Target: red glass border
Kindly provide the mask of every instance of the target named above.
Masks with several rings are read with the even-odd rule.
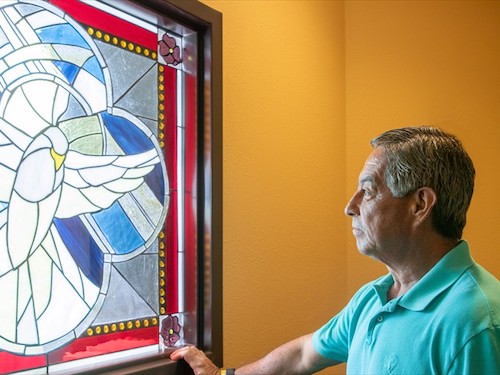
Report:
[[[149,49],[156,51],[157,49],[158,38],[156,34],[114,16],[77,0],[50,0],[48,1],[70,15],[76,20],[86,25],[90,25],[94,27]]]
[[[131,330],[81,338],[64,347],[48,354],[48,359],[49,365],[57,364],[79,359],[102,355],[135,348],[158,344],[158,326]]]
[[[164,132],[165,134],[164,155],[169,183],[170,194],[169,209],[165,225],[166,243],[166,284],[163,289],[166,295],[166,307],[164,313],[170,314],[179,312],[178,299],[179,284],[178,281],[178,240],[177,236],[178,230],[177,224],[178,210],[178,192],[177,169],[178,163],[177,154],[178,150],[177,121],[177,70],[166,66],[163,71],[164,97]]]
[[[12,372],[27,370],[47,366],[47,355],[31,356],[22,356],[2,351],[0,354],[0,374],[6,374]]]
[[[197,194],[195,182],[197,178],[197,117],[197,80],[195,76],[186,73],[185,80],[185,125],[186,131],[185,154],[185,224],[185,271],[186,275],[185,280],[185,306],[187,312],[196,312],[197,292],[197,204],[196,200]]]

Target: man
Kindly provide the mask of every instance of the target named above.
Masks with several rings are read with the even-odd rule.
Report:
[[[355,374],[500,374],[500,282],[471,259],[467,242],[460,240],[473,190],[475,173],[473,163],[457,138],[438,129],[430,127],[410,127],[389,131],[372,140],[373,151],[368,158],[360,175],[357,189],[344,211],[352,220],[352,228],[359,252],[383,262],[390,273],[362,287],[343,310],[317,331],[282,345],[260,360],[237,369],[220,370],[207,359],[202,352],[193,347],[182,348],[170,354],[173,360],[184,358],[198,375],[206,374],[235,373],[239,375],[302,374],[311,373],[342,362],[347,362],[347,372]]]

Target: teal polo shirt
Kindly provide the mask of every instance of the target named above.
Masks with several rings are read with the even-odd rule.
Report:
[[[336,361],[347,362],[347,374],[500,374],[500,282],[471,258],[467,242],[462,241],[448,253],[403,296],[387,301],[387,293],[394,280],[390,274],[366,285],[359,290],[345,308],[325,325],[313,334],[313,344],[316,351],[323,356]]]

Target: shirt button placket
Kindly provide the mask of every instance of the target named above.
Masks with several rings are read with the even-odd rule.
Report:
[[[376,326],[382,323],[384,319],[384,317],[382,313],[380,313],[372,319],[370,323],[369,328],[366,339],[366,343],[367,345],[371,345],[373,341],[376,328]]]
[[[368,331],[365,342],[366,342],[367,346],[371,344],[373,340],[373,336],[374,332],[376,326],[381,323],[384,319],[383,315],[382,314],[378,314],[377,316],[372,319],[369,325]]]

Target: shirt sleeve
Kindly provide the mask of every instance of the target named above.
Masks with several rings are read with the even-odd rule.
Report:
[[[346,362],[348,358],[349,349],[356,326],[356,322],[359,318],[359,311],[358,306],[363,299],[366,293],[371,288],[372,282],[361,288],[353,297],[344,309],[313,334],[313,347],[320,355],[329,359],[340,362]]]
[[[447,373],[450,374],[479,374],[483,375],[492,374],[499,374],[500,368],[500,326],[496,326],[482,331],[467,342],[454,359]]]
[[[345,309],[337,315],[313,334],[313,346],[317,353],[331,360],[342,362],[346,362],[348,354],[348,341],[345,326]]]

